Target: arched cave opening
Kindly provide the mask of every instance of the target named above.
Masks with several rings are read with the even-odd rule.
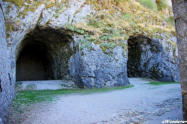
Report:
[[[43,80],[71,80],[72,78],[70,74],[69,65],[68,66],[69,62],[71,56],[75,53],[75,49],[73,45],[72,44],[73,39],[70,34],[66,31],[62,29],[44,28],[36,27],[35,29],[26,35],[24,39],[17,48],[16,55],[16,80],[18,81],[22,81]]]
[[[135,37],[130,37],[128,40],[128,54],[127,69],[128,77],[140,77],[141,75],[141,71],[139,67],[140,66],[141,56],[142,51],[141,50],[140,46],[140,42],[137,41],[139,40]]]
[[[160,44],[158,40],[154,40],[144,36],[138,35],[140,36],[131,36],[128,40],[128,56],[127,69],[128,77],[138,77],[149,78],[153,79],[166,81],[168,80],[172,80],[170,76],[166,75],[170,72],[165,70],[170,70],[164,62],[162,58],[164,54],[163,53],[163,48],[161,44]]]
[[[52,69],[52,62],[51,62],[47,48],[45,45],[36,41],[32,41],[34,42],[29,43],[25,46],[24,47],[21,51],[19,57],[17,61],[17,69],[16,73],[17,77],[17,81],[23,81],[40,80],[45,80],[54,79]]]

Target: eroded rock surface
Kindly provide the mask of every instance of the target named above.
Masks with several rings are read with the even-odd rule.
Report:
[[[146,77],[162,81],[179,81],[179,76],[178,61],[176,48],[167,46],[167,44],[165,45],[161,44],[163,43],[163,41],[159,41],[159,39],[151,39],[144,36],[137,36],[135,37],[130,37],[128,41],[128,58],[128,65],[127,63],[128,69],[128,76],[131,77]]]
[[[127,55],[125,55],[124,56],[122,47],[116,47],[111,55],[107,55],[103,53],[103,52],[98,45],[94,45],[92,46],[93,50],[88,50],[88,49],[81,51],[80,64],[80,78],[84,85],[89,88],[94,87],[100,88],[103,87],[120,86],[129,84],[128,78],[127,75]]]
[[[84,30],[82,29],[74,29],[77,28],[75,24],[84,26],[85,23],[89,22],[90,24],[94,23],[88,17],[97,15],[96,10],[90,2],[90,4],[84,0],[76,1],[74,0],[66,1],[62,4],[57,2],[49,4],[44,2],[34,2],[18,5],[14,2],[7,2],[4,0],[3,5],[7,21],[7,38],[8,46],[12,49],[11,54],[14,56],[10,58],[16,63],[22,50],[29,43],[41,43],[41,46],[46,46],[47,51],[44,56],[51,56],[48,63],[46,59],[47,66],[51,68],[47,70],[48,74],[43,75],[48,75],[45,79],[58,79],[74,80],[79,87],[86,87],[90,88],[95,87],[99,88],[101,87],[120,86],[129,84],[127,73],[127,62],[128,58],[127,51],[128,44],[126,40],[121,40],[127,37],[123,31],[124,36],[119,37],[118,34],[112,31],[112,36],[103,36],[96,40],[90,41],[90,39],[94,39],[99,32],[99,31],[94,28]],[[140,60],[141,66],[144,65],[145,73],[142,74],[143,77],[151,77],[150,75],[155,79],[167,81],[178,81],[177,68],[177,50],[175,40],[171,38],[169,40],[172,42],[168,42],[168,38],[162,37],[161,44],[148,45],[151,47],[161,47],[162,51],[157,54],[151,55],[152,53],[148,50],[149,55]],[[112,43],[110,38],[108,37],[117,37]],[[13,68],[14,75],[16,75],[16,68]],[[164,59],[155,58],[158,54],[160,58],[164,57]],[[168,36],[174,37],[170,31]],[[145,62],[149,59],[153,60],[150,62]],[[151,70],[154,74],[148,74]],[[98,15],[99,18],[102,17],[102,15]],[[167,48],[169,52],[165,53]],[[97,24],[95,24],[96,28]]]
[[[116,86],[126,85],[130,84],[129,83],[127,75],[127,67],[126,69],[127,56],[123,48],[119,46],[112,50],[111,49],[109,54],[104,53],[100,46],[93,43],[89,44],[89,49],[87,46],[83,47],[87,43],[87,39],[79,33],[73,32],[69,29],[73,28],[69,24],[74,24],[82,21],[86,21],[85,17],[93,12],[93,11],[89,5],[85,4],[85,1],[75,1],[71,0],[62,12],[57,6],[53,6],[48,9],[46,5],[42,4],[33,12],[28,12],[25,16],[21,15],[23,10],[11,3],[5,2],[4,1],[3,6],[6,11],[6,18],[10,20],[14,18],[14,21],[8,22],[15,27],[17,26],[16,30],[8,31],[8,42],[10,46],[13,50],[11,51],[13,55],[12,59],[17,62],[17,76],[22,77],[27,77],[27,70],[33,70],[37,79],[44,79],[73,80],[81,88],[85,87],[89,88],[98,87],[96,88]],[[21,52],[24,52],[24,48],[30,45],[32,47],[32,44],[39,44],[38,47],[41,46],[46,49],[46,52],[42,52],[50,62],[48,62],[43,59],[44,62],[37,62],[41,65],[44,63],[48,66],[47,67],[43,67],[45,71],[41,71],[42,73],[47,72],[49,73],[45,74],[37,74],[39,67],[34,61],[32,62],[36,64],[30,69],[21,69],[20,65],[24,64],[26,68],[31,68],[28,64],[25,58],[25,63],[20,61],[24,60],[24,58],[20,60]],[[19,20],[19,24],[15,23],[15,20]],[[15,69],[13,69],[15,75],[16,74]],[[32,69],[36,67],[36,71]],[[42,76],[42,78],[38,77],[40,75]],[[25,23],[25,26],[21,25]],[[27,55],[27,58],[31,54]],[[27,80],[26,78],[21,79]],[[26,7],[21,7],[24,9]],[[36,47],[33,47],[34,50]],[[22,76],[20,76],[22,72]]]
[[[6,30],[8,50],[4,47],[6,43],[1,42],[3,47],[1,52],[2,57],[7,56],[6,50],[10,53],[9,60],[2,59],[4,64],[1,64],[2,68],[11,61],[10,65],[12,74],[7,78],[5,70],[2,77],[7,79],[6,82],[11,78],[14,82],[16,79],[16,66],[19,65],[19,58],[23,49],[28,45],[32,46],[33,44],[45,49],[43,53],[47,56],[48,60],[43,59],[47,64],[47,75],[44,79],[54,79],[73,80],[80,88],[106,87],[128,85],[129,83],[127,75],[127,62],[128,58],[127,51],[128,44],[125,40],[129,39],[127,35],[139,32],[145,35],[147,34],[151,37],[153,35],[160,37],[159,39],[160,43],[154,40],[150,44],[145,44],[141,47],[144,52],[139,60],[140,71],[144,72],[139,76],[149,77],[160,80],[167,81],[178,81],[179,78],[177,64],[177,49],[173,29],[161,19],[157,17],[156,13],[145,9],[136,2],[133,6],[129,4],[127,9],[128,13],[133,14],[135,10],[129,10],[129,8],[137,10],[134,6],[142,9],[132,17],[142,17],[137,24],[128,19],[134,19],[128,15],[122,15],[119,12],[124,9],[121,7],[118,8],[112,7],[113,11],[114,11],[113,16],[108,15],[107,6],[112,5],[100,1],[98,5],[102,5],[107,4],[101,10],[104,14],[97,14],[98,12],[89,4],[84,0],[66,0],[62,3],[54,2],[47,4],[44,2],[33,1],[24,3],[17,3],[13,0],[5,0],[1,3],[6,21]],[[186,48],[182,41],[180,45],[182,50]],[[109,21],[111,20],[120,20],[115,23]],[[84,26],[88,21],[91,26]],[[187,75],[183,75],[182,82],[185,82],[184,78]],[[147,24],[141,23],[143,18]],[[102,26],[101,30],[95,28]],[[72,24],[80,24],[76,27]],[[144,14],[148,12],[151,16]],[[121,23],[125,19],[126,23]],[[185,73],[186,68],[182,68]],[[104,18],[105,23],[101,22]],[[94,18],[85,18],[89,16]],[[179,51],[180,55],[184,53]],[[2,95],[4,100],[5,94]],[[178,23],[178,27],[182,27]],[[153,31],[151,27],[155,27]],[[5,32],[2,27],[2,32]],[[32,54],[37,54],[37,51]],[[122,19],[118,17],[120,17],[125,17]],[[28,51],[32,53],[33,50]],[[150,28],[146,28],[147,25]],[[10,90],[11,93],[14,90]],[[105,28],[102,27],[104,24]],[[163,36],[166,34],[167,37]],[[181,39],[185,37],[182,36]]]
[[[0,58],[0,124],[1,124],[6,120],[4,120],[6,115],[8,111],[8,107],[11,102],[12,99],[14,95],[14,78],[13,80],[12,75],[10,67],[10,61],[8,53],[7,43],[6,40],[5,27],[4,16],[3,11],[1,7],[2,3],[2,1],[0,0],[0,55],[1,53]]]

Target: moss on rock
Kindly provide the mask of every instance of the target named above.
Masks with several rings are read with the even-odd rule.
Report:
[[[24,4],[24,0],[2,0],[5,2],[9,2],[14,4],[19,7],[23,6]]]

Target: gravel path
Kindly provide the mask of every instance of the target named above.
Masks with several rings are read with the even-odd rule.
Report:
[[[173,120],[182,119],[182,113],[181,90],[179,84],[175,84],[155,86],[149,85],[147,80],[142,79],[138,78],[133,78],[129,80],[135,87],[122,90],[108,92],[102,93],[96,93],[84,95],[73,95],[61,96],[58,100],[51,103],[40,103],[32,106],[32,110],[25,112],[27,118],[21,124],[130,124],[128,123],[137,124],[160,124],[162,120],[169,120],[167,119]]]

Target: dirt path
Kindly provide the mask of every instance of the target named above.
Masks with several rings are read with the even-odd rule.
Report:
[[[178,119],[180,120],[182,119],[181,90],[179,84],[175,84],[155,86],[145,84],[149,82],[138,78],[134,78],[129,80],[135,87],[122,90],[103,93],[98,93],[83,95],[75,95],[61,96],[58,100],[51,103],[42,103],[32,106],[32,111],[25,113],[28,117],[21,124],[127,124],[132,123],[159,124],[163,120],[169,119],[174,120]]]

